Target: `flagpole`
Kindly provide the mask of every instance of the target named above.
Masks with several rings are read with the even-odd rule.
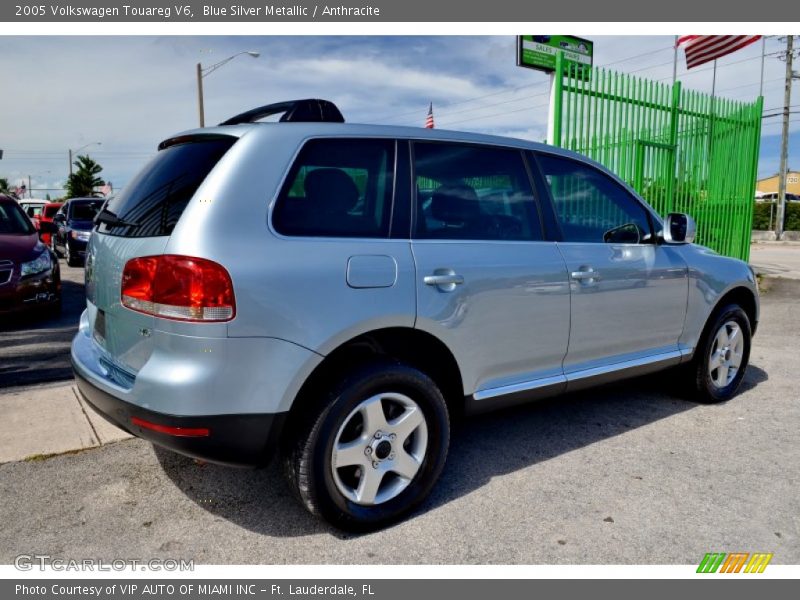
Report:
[[[762,49],[761,62],[760,81],[759,96],[763,96],[764,71],[765,67],[765,46],[766,36],[762,36]]]
[[[717,71],[717,61],[715,58],[713,66],[712,88],[711,95],[713,99],[715,96],[716,79]]]
[[[675,35],[674,46],[673,69],[673,75],[672,80],[673,86],[676,82],[677,76],[677,67],[678,51],[678,47],[677,43],[678,43],[679,36]]]

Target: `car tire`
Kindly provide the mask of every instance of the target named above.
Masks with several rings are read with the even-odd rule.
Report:
[[[723,307],[712,316],[697,348],[693,360],[687,365],[685,382],[690,397],[698,402],[710,404],[726,401],[733,397],[739,388],[749,362],[752,332],[749,317],[739,305],[731,304]]]
[[[55,234],[51,234],[50,244],[50,248],[56,257],[57,258],[61,257],[57,249],[56,238]]]
[[[65,258],[67,265],[71,267],[75,267],[79,265],[79,263],[74,256],[70,248],[69,242],[65,242]]]
[[[361,367],[344,378],[316,403],[316,408],[302,410],[304,416],[293,431],[291,440],[284,451],[284,468],[290,488],[308,510],[339,528],[351,531],[371,531],[395,522],[418,506],[427,496],[442,472],[449,445],[449,415],[443,396],[434,382],[421,371],[401,363],[379,362]]]

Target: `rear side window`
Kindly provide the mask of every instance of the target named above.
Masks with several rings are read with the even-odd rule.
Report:
[[[289,236],[344,237],[388,238],[390,229],[392,205],[395,141],[380,139],[314,139],[305,144],[290,171],[273,211],[273,226],[278,233]]]
[[[414,163],[417,199],[415,237],[427,239],[500,240],[513,241],[537,241],[543,239],[541,225],[528,174],[521,152],[513,149],[445,143],[414,143]]]
[[[36,204],[31,205],[27,205],[25,210],[27,215],[32,218],[37,217],[41,215],[43,206]]]
[[[233,137],[213,137],[208,138],[195,138],[188,142],[170,146],[159,152],[119,194],[109,200],[106,210],[130,225],[111,225],[102,222],[99,231],[125,237],[149,237],[170,235],[192,196],[216,164],[238,139]]]

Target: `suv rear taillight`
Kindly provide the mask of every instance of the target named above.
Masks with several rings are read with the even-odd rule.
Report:
[[[124,267],[121,285],[121,302],[123,306],[136,311],[159,317],[177,320],[203,322],[230,321],[235,315],[235,303],[232,282],[229,274],[225,268],[214,262],[206,259],[175,255],[161,255],[136,258],[128,261]]]

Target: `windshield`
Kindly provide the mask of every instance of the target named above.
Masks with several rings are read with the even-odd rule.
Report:
[[[75,202],[70,204],[70,218],[76,220],[92,220],[103,205],[104,200],[96,200],[98,201]]]
[[[34,233],[35,229],[30,221],[19,206],[15,203],[0,203],[0,234],[13,234],[28,235]]]

